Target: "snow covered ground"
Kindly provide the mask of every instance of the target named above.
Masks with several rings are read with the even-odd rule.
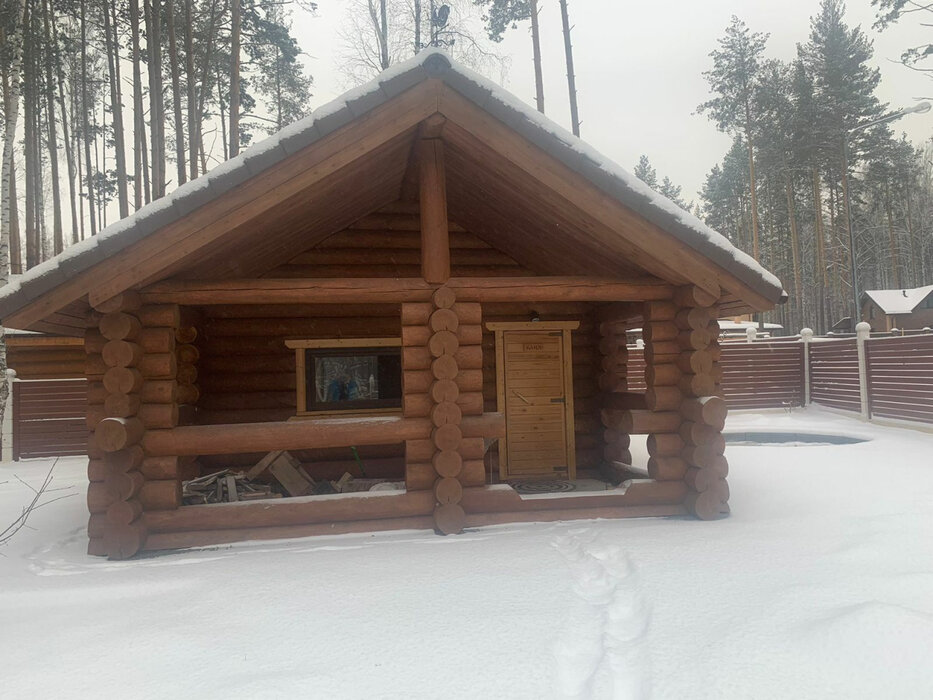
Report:
[[[732,517],[720,522],[662,519],[512,525],[480,529],[445,539],[422,531],[340,536],[206,548],[119,563],[86,557],[83,459],[60,460],[53,486],[71,488],[76,495],[46,507],[0,553],[0,660],[3,698],[79,697],[324,698],[561,698],[575,686],[589,697],[732,698],[933,698],[933,434],[875,426],[813,409],[792,413],[736,414],[729,419],[730,430],[820,431],[871,438],[867,443],[833,446],[729,446]],[[30,494],[13,476],[38,485],[50,462],[0,464],[0,523],[11,521]]]

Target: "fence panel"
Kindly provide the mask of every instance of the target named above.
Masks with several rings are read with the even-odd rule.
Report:
[[[855,337],[841,340],[835,340],[810,343],[810,355],[811,401],[825,406],[858,413],[861,409],[857,345]]]
[[[13,459],[87,454],[88,429],[86,424],[87,382],[83,379],[13,381]]]
[[[774,342],[759,341],[754,343],[723,343],[720,363],[723,370],[722,388],[725,400],[731,409],[777,408],[802,405],[804,398],[803,384],[804,378],[804,347],[802,343]]]
[[[927,422],[933,423],[933,335],[873,339],[866,342],[866,359],[869,393],[869,405],[872,416]]]

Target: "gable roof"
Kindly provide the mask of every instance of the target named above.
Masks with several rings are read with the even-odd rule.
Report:
[[[547,118],[500,87],[450,59],[440,50],[425,50],[409,61],[393,66],[372,81],[353,90],[192,181],[31,270],[0,291],[0,318],[18,320],[23,326],[37,328],[43,313],[61,311],[57,304],[77,302],[88,290],[86,286],[103,282],[106,290],[114,295],[133,284],[105,283],[118,264],[113,257],[153,238],[161,230],[178,225],[202,208],[267,174],[296,156],[324,143],[331,134],[361,120],[426,81],[433,80],[472,104],[627,208],[713,264],[741,289],[732,291],[741,301],[745,290],[749,307],[756,308],[786,300],[780,281],[725,238]],[[74,279],[93,270],[96,278],[82,288]],[[58,295],[54,303],[46,301],[40,311],[38,301],[54,290]],[[178,271],[166,262],[166,274]],[[114,265],[100,266],[110,259]],[[659,263],[673,266],[673,260]],[[147,280],[135,278],[137,284]]]
[[[873,300],[878,307],[887,315],[909,314],[933,292],[933,284],[912,289],[878,290],[865,290],[863,294]]]

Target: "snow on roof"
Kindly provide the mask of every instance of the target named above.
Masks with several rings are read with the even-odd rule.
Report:
[[[660,194],[582,141],[492,81],[453,61],[441,49],[430,49],[389,68],[371,81],[348,92],[195,179],[47,261],[35,267],[0,290],[0,316],[4,316],[82,272],[188,214],[428,78],[438,79],[539,147],[648,220],[686,244],[771,301],[778,302],[787,297],[778,278],[707,225]]]
[[[865,290],[864,294],[873,300],[878,307],[886,314],[893,315],[910,313],[933,292],[933,285],[910,289],[894,290]]]

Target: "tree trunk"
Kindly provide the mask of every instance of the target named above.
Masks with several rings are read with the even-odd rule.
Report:
[[[58,161],[58,142],[56,130],[55,97],[55,89],[56,81],[53,66],[53,52],[49,18],[50,10],[48,0],[43,1],[43,28],[45,44],[46,96],[48,147],[50,163],[53,204],[53,253],[57,254],[63,251],[63,236],[61,210],[61,200]]]
[[[119,210],[121,219],[129,215],[129,208],[125,149],[124,128],[122,114],[122,99],[120,82],[119,65],[120,57],[115,14],[112,18],[110,13],[114,6],[106,0],[102,6],[110,88],[112,123],[112,134],[113,132]]]
[[[165,195],[165,173],[164,108],[162,88],[161,23],[161,9],[160,0],[144,0],[145,25],[147,32],[147,38],[150,111],[150,128],[152,187],[152,199],[158,199]]]
[[[796,216],[792,178],[785,162],[785,188],[791,237],[791,245],[792,261],[794,276],[795,306],[799,311],[801,300],[801,285],[800,252],[799,237]]]
[[[560,0],[561,13],[564,39],[568,83],[571,117],[572,132],[577,136],[580,136],[580,127],[573,61],[573,54],[571,40],[571,30],[568,13],[567,0]]]
[[[59,43],[58,41],[53,41],[57,88],[57,97],[61,114],[62,126],[62,139],[65,151],[68,180],[72,235],[72,243],[77,243],[79,234],[79,226],[75,186],[76,178],[74,143],[69,131],[68,112],[65,99],[63,67]],[[54,13],[50,13],[51,31],[53,38],[58,36]]]
[[[26,270],[32,268],[39,262],[38,257],[36,221],[36,178],[35,173],[37,166],[35,97],[36,83],[33,33],[27,25],[24,30],[23,55],[24,151],[25,199],[25,225],[24,230],[26,249]],[[24,24],[32,23],[32,13],[27,9]]]
[[[12,214],[17,206],[15,195],[15,186],[13,182],[14,150],[20,98],[20,74],[23,57],[23,45],[25,18],[25,2],[21,0],[14,0],[12,8],[15,18],[11,26],[12,32],[5,37],[6,41],[8,68],[4,75],[4,133],[2,159],[0,167],[0,287],[8,283],[11,269],[12,225],[15,218]],[[4,372],[0,378],[0,418],[5,407],[8,387],[5,371],[6,367],[6,357],[5,346],[0,334],[0,371]]]
[[[414,4],[414,53],[417,54],[422,50],[421,41],[421,29],[422,7],[421,0],[413,0]]]
[[[129,7],[131,30],[131,58],[133,74],[134,172],[134,206],[137,210],[142,207],[144,200],[147,204],[150,200],[148,192],[143,200],[144,174],[143,158],[146,148],[145,123],[142,93],[140,35],[139,27],[140,19],[138,0],[130,0]]]
[[[895,289],[901,289],[901,283],[899,267],[899,253],[893,223],[892,211],[889,188],[886,185],[885,192],[885,207],[889,239],[893,285]]]
[[[199,139],[198,118],[196,88],[196,74],[194,62],[193,31],[193,15],[192,8],[193,0],[183,0],[185,9],[185,40],[186,62],[186,76],[188,124],[188,146],[189,176],[193,181],[198,175],[197,150],[197,143]]]
[[[84,148],[85,178],[86,182],[89,217],[89,229],[92,236],[97,233],[96,218],[96,207],[90,147],[89,99],[88,88],[89,81],[87,69],[87,38],[86,15],[86,0],[80,0],[81,54],[81,82],[82,98],[81,103],[82,125],[82,136]]]
[[[178,59],[174,10],[174,0],[167,0],[166,11],[169,46],[169,62],[171,71],[172,93],[176,154],[176,165],[178,181],[178,185],[185,184],[187,172],[180,88],[180,68]]]
[[[229,130],[230,137],[229,154],[231,158],[236,156],[239,152],[239,116],[240,94],[240,33],[241,29],[240,6],[240,0],[231,0],[231,64],[230,85]]]
[[[543,114],[545,113],[544,98],[543,78],[538,17],[538,0],[530,0],[531,28],[532,32],[533,54],[534,69],[535,73],[536,103],[537,110]]]
[[[383,70],[387,69],[389,65],[388,34],[387,23],[387,0],[380,0],[380,20],[381,24],[380,28],[381,46],[381,63]]]

